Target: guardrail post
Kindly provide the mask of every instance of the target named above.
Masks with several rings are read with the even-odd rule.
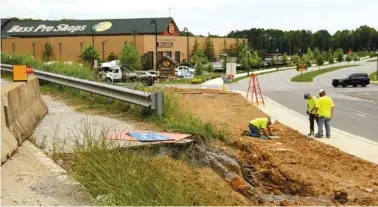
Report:
[[[162,92],[158,92],[157,95],[157,111],[159,116],[163,116],[164,112],[164,93]]]

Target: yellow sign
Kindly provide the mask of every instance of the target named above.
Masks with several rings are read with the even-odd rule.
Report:
[[[166,60],[165,60],[162,65],[165,67],[169,67],[170,65],[170,61]]]
[[[108,21],[106,22],[101,22],[93,26],[94,31],[99,32],[105,31],[111,28],[112,24],[112,23]]]
[[[175,32],[175,28],[173,23],[170,23],[168,27],[168,31],[171,35],[172,34]]]
[[[27,69],[26,65],[14,65],[13,68],[13,79],[15,82],[18,81],[27,81],[28,79]]]

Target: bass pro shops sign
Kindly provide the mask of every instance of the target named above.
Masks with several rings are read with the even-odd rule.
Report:
[[[87,25],[76,25],[60,24],[56,26],[49,26],[44,24],[40,24],[37,26],[23,27],[19,25],[14,25],[6,32],[9,33],[21,33],[40,32],[63,32],[67,32],[74,33],[78,31],[83,31],[86,29]]]

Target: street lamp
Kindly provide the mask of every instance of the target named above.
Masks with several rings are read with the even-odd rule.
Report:
[[[106,40],[104,41],[103,39],[102,44],[102,59],[104,62],[105,58],[104,60],[105,48],[105,44],[107,41]]]
[[[187,61],[189,64],[189,39],[188,28],[186,27],[185,26],[184,31],[186,31],[187,41]]]
[[[277,60],[276,65],[278,71],[278,55],[279,49],[277,47],[276,52],[276,53]]]
[[[33,51],[32,52],[33,54],[34,59],[35,57],[35,46],[36,42],[32,42],[33,49],[32,47]]]
[[[92,38],[92,43],[93,49],[95,47],[94,44],[94,32],[95,28],[93,27],[91,28]]]
[[[156,74],[158,74],[158,59],[157,61],[158,55],[157,56],[158,51],[158,47],[157,32],[157,24],[155,19],[152,19],[150,23],[150,25],[155,27],[155,52],[156,58],[155,62]]]

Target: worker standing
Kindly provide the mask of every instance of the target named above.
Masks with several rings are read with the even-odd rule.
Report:
[[[314,131],[314,127],[315,119],[317,124],[318,124],[318,119],[315,113],[315,106],[317,101],[317,97],[312,95],[308,92],[305,92],[304,95],[304,99],[308,100],[307,101],[307,108],[306,112],[309,116],[310,128],[310,132],[308,135],[308,136],[312,136],[315,135]]]
[[[318,117],[318,132],[315,137],[318,138],[322,138],[323,136],[323,125],[325,125],[326,135],[327,139],[331,137],[331,134],[330,123],[334,113],[334,108],[335,106],[333,100],[328,96],[326,94],[325,90],[321,89],[319,93],[320,98],[317,101],[315,107],[315,113]]]
[[[263,117],[264,118],[257,118],[253,120],[250,121],[249,126],[250,132],[250,136],[255,137],[263,138],[267,138],[268,137],[268,133],[269,131],[269,136],[273,136],[272,132],[271,131],[271,124],[272,126],[275,122],[275,119],[271,117],[267,118]],[[264,136],[261,135],[261,131],[262,129],[263,133]]]

